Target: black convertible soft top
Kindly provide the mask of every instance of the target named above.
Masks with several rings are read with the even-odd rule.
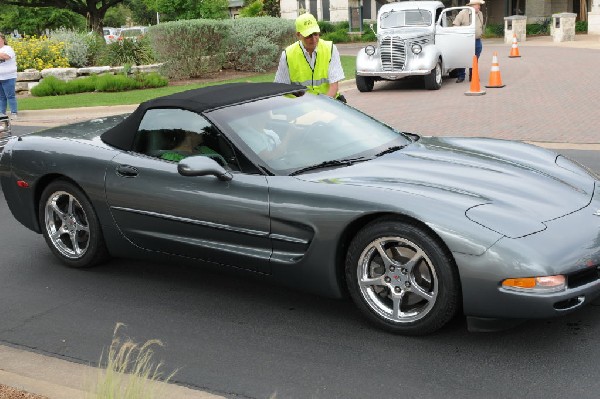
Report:
[[[128,150],[132,148],[135,136],[142,117],[149,108],[179,108],[201,113],[205,111],[226,106],[278,95],[306,90],[305,86],[276,83],[232,83],[195,89],[153,99],[140,104],[134,112],[117,125],[101,135],[101,139],[106,143],[114,147],[124,150]]]

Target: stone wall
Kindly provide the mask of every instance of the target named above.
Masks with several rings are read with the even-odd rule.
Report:
[[[113,67],[109,66],[99,66],[97,67],[73,68],[51,68],[40,71],[33,69],[28,69],[22,72],[17,72],[17,81],[15,87],[15,91],[20,94],[26,94],[46,77],[53,76],[59,79],[67,81],[92,75],[113,74],[124,73],[124,66]],[[158,72],[162,64],[150,64],[152,65],[131,66],[131,73],[139,72],[143,73]]]

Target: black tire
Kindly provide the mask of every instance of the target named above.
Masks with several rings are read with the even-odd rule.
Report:
[[[352,299],[361,311],[369,320],[385,330],[404,335],[422,335],[434,332],[443,326],[454,317],[459,307],[460,295],[460,285],[457,270],[451,257],[439,242],[423,229],[398,220],[380,219],[364,227],[352,241],[348,250],[345,269],[347,283]]]
[[[374,84],[374,78],[370,76],[364,76],[356,75],[355,77],[356,85],[359,91],[362,92],[369,92],[373,90]]]
[[[442,72],[441,63],[442,62],[438,61],[434,69],[429,74],[424,76],[424,82],[426,90],[439,90],[442,85]]]
[[[82,268],[94,266],[108,259],[108,255],[99,221],[91,203],[83,192],[73,184],[65,180],[57,180],[50,183],[44,190],[41,196],[39,206],[39,221],[46,242],[56,257],[72,268]]]

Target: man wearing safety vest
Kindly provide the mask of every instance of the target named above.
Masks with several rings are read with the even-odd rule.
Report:
[[[345,78],[337,48],[332,42],[320,39],[320,28],[314,16],[308,12],[299,16],[295,22],[298,41],[287,47],[282,53],[274,82],[299,84],[307,87],[309,92],[315,94],[325,94],[345,102],[345,98],[338,93],[338,82]]]

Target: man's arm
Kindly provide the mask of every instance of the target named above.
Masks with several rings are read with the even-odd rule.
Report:
[[[340,54],[335,45],[333,45],[332,56],[329,67],[328,72],[328,77],[330,86],[327,94],[331,97],[335,97],[338,92],[339,86],[339,82],[345,78],[344,72],[341,63]]]
[[[469,25],[469,16],[470,14],[468,9],[462,9],[456,17],[453,23],[454,26],[462,26]]]
[[[279,83],[285,83],[290,84],[291,82],[289,74],[289,69],[287,64],[287,60],[285,51],[283,51],[281,55],[277,71],[274,80],[274,82]]]

